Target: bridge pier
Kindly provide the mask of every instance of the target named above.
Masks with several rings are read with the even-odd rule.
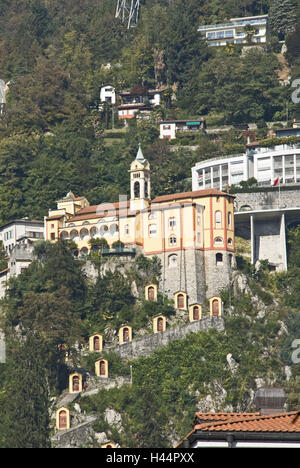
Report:
[[[235,212],[235,223],[236,235],[244,237],[248,235],[251,240],[251,263],[255,265],[257,261],[263,260],[267,260],[272,268],[277,271],[287,271],[287,247],[286,230],[289,225],[298,222],[300,225],[300,208],[283,208],[281,209],[265,209],[242,212]]]

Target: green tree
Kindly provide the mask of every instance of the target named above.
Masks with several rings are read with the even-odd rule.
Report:
[[[28,336],[22,344],[15,342],[11,345],[11,352],[8,363],[9,369],[9,378],[6,382],[4,405],[0,410],[1,418],[1,424],[4,429],[4,438],[2,447],[7,448],[50,448],[49,410],[50,406],[49,393],[47,379],[43,360],[40,355],[40,348],[41,342],[32,336]]]
[[[270,6],[269,13],[269,26],[271,35],[276,36],[281,40],[284,40],[286,35],[294,29],[296,20],[296,11],[295,2],[291,0],[273,0]]]

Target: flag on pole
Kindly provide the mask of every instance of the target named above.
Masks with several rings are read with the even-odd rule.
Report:
[[[280,180],[279,175],[274,181],[273,186],[276,186],[280,184]]]

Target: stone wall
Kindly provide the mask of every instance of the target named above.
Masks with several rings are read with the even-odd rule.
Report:
[[[205,300],[205,273],[203,252],[195,249],[191,249],[189,250],[178,250],[157,255],[161,262],[162,266],[162,277],[159,286],[161,292],[167,295],[171,300],[174,299],[174,293],[181,291],[187,292],[189,304],[195,303],[199,303],[203,304]],[[176,256],[177,261],[176,265],[170,265],[170,257]]]
[[[214,296],[218,296],[222,290],[229,286],[232,274],[232,268],[234,265],[234,255],[227,251],[205,251],[205,266],[206,288],[207,288],[206,295],[208,299]],[[217,261],[216,256],[218,253],[222,253],[222,261]]]
[[[64,431],[57,431],[55,435],[51,439],[53,448],[78,448],[83,447],[92,442],[95,438],[93,429],[92,428],[93,423],[98,419],[94,416],[87,417],[87,421],[77,426]]]
[[[275,189],[273,189],[267,192],[262,192],[236,193],[235,196],[235,210],[240,211],[243,206],[249,206],[251,210],[270,209],[275,209],[279,207],[279,191],[278,187]],[[296,207],[300,207],[300,190],[280,190],[280,206],[289,208]]]
[[[152,334],[139,339],[135,339],[131,342],[115,346],[109,347],[108,351],[113,351],[120,355],[121,358],[126,359],[137,358],[141,356],[149,356],[157,349],[167,345],[174,340],[180,339],[184,339],[188,334],[203,331],[207,331],[212,328],[216,329],[220,332],[224,330],[224,319],[221,317],[206,317],[201,320],[181,325],[168,328],[166,331]]]

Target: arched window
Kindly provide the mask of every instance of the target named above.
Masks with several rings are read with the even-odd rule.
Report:
[[[86,221],[82,223],[84,224],[82,225],[89,225],[91,223],[87,221]]]
[[[157,225],[155,224],[151,224],[149,227],[149,237],[155,237],[157,234]]]
[[[80,254],[83,256],[87,256],[88,254],[88,248],[84,247],[80,250]]]
[[[149,183],[147,179],[145,181],[145,198],[148,198],[149,196]]]
[[[98,231],[99,230],[95,227],[92,227],[90,231],[90,235],[91,237],[95,237]]]
[[[219,210],[215,212],[215,222],[216,228],[220,228],[222,225],[222,215],[221,210],[220,212]]]
[[[157,213],[155,212],[151,212],[148,217],[150,219],[156,219],[157,217]]]
[[[108,232],[108,226],[106,225],[102,225],[100,228],[100,235],[103,236]]]
[[[221,237],[217,237],[216,239],[215,237],[214,244],[217,245],[223,245],[223,239]]]
[[[176,226],[176,219],[175,217],[171,217],[170,219],[169,217],[169,229],[173,230]]]
[[[80,232],[80,238],[83,239],[84,239],[84,237],[88,236],[89,233],[87,229],[85,228],[83,228]]]
[[[228,225],[230,227],[232,223],[232,214],[230,211],[227,213]]]
[[[140,198],[140,184],[137,180],[134,184],[134,198]]]
[[[60,238],[63,239],[67,239],[68,237],[68,233],[66,231],[62,231],[60,234]]]
[[[229,238],[227,242],[229,246],[232,246],[233,243],[232,238]]]
[[[111,235],[113,235],[117,233],[118,233],[119,229],[117,224],[112,224],[109,229]]]
[[[216,264],[222,263],[223,261],[223,254],[221,253],[217,253],[216,256]]]
[[[175,254],[171,254],[173,255],[169,255],[168,260],[168,264],[169,268],[173,268],[177,267],[177,255]]]
[[[177,242],[177,240],[176,236],[172,235],[171,237],[170,235],[169,241],[169,245],[172,247],[176,246]]]
[[[193,320],[195,320],[195,321],[200,319],[200,311],[199,306],[194,306],[193,309]]]
[[[72,230],[70,233],[70,239],[72,240],[77,237],[78,237],[78,231],[76,230]]]

